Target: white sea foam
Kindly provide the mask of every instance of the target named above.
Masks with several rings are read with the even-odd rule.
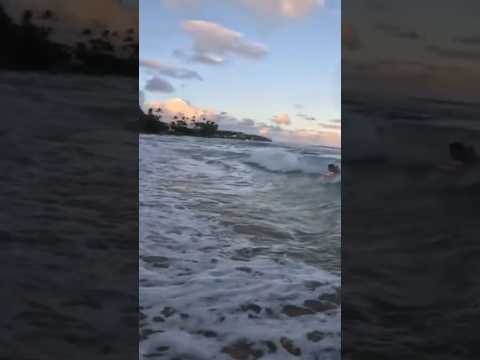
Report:
[[[270,171],[286,173],[293,172],[299,172],[307,174],[327,174],[327,167],[329,163],[338,163],[339,157],[338,155],[332,156],[333,155],[318,154],[314,155],[308,154],[296,153],[283,148],[264,148],[253,150],[248,160],[249,163],[254,164]]]
[[[251,163],[252,156],[280,158],[284,165],[290,163],[293,169],[301,155],[288,156],[289,149],[275,148],[260,149],[253,144],[153,137],[141,137],[140,154],[140,298],[142,315],[140,353],[142,357],[158,355],[168,359],[231,359],[227,350],[239,345],[245,351],[261,351],[264,359],[281,359],[298,358],[287,351],[282,342],[291,341],[301,352],[301,359],[340,359],[340,306],[337,293],[340,285],[339,263],[340,209],[338,189],[325,187],[316,177],[306,177],[292,181],[284,174],[274,175],[281,167],[270,170]],[[300,316],[291,316],[285,307],[294,306],[305,310],[304,301],[327,303],[327,308]]]

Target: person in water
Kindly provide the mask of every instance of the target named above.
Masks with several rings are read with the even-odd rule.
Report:
[[[336,165],[332,163],[328,165],[328,171],[333,174],[339,174],[340,172],[340,168]]]
[[[449,145],[450,157],[451,159],[448,163],[438,167],[442,170],[450,172],[462,172],[477,162],[478,157],[473,146],[468,146],[461,142],[454,142]]]
[[[473,147],[474,146],[467,146],[460,142],[455,142],[450,144],[450,155],[453,161],[459,162],[464,165],[472,164],[477,161],[477,156]]]

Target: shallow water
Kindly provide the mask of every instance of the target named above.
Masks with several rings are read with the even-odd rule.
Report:
[[[290,358],[315,359],[340,359],[340,179],[327,183],[319,175],[330,161],[340,161],[338,150],[318,147],[300,148],[273,144],[181,137],[140,136],[140,274],[141,334],[140,351],[142,358],[185,359],[224,359],[239,358],[286,359]]]

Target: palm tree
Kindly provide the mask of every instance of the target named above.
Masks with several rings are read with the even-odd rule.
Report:
[[[25,10],[22,15],[22,25],[25,26],[30,26],[32,25],[33,11],[31,10]]]
[[[52,10],[46,9],[40,16],[40,18],[43,20],[53,20],[55,16],[55,14]]]

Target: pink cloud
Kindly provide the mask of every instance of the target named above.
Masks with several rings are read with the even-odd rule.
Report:
[[[291,18],[301,17],[310,13],[317,8],[326,5],[324,0],[248,0],[240,0],[239,3],[263,15],[284,17]]]
[[[291,129],[287,130],[276,126],[265,126],[259,128],[259,133],[270,138],[275,141],[284,142],[288,142],[323,145],[339,147],[341,143],[341,135],[340,131],[308,129]]]
[[[209,120],[214,120],[217,112],[211,109],[203,108],[192,105],[191,103],[183,99],[179,98],[172,98],[165,100],[154,100],[146,101],[143,106],[144,110],[146,110],[149,108],[162,108],[164,116],[169,118],[165,120],[170,120],[171,117],[180,115],[185,116],[190,118],[194,116],[198,118],[204,117]]]
[[[181,23],[181,27],[192,39],[192,45],[193,51],[192,60],[203,60],[204,63],[214,63],[218,64],[224,62],[226,56],[231,55],[237,55],[243,57],[255,59],[260,59],[268,54],[268,50],[266,46],[261,43],[245,40],[243,34],[227,28],[219,24],[212,22],[200,20],[188,20]]]
[[[225,0],[225,3],[245,8],[260,15],[268,17],[274,17],[295,18],[304,16],[317,9],[325,6],[325,0]],[[201,6],[214,1],[204,0],[163,0],[163,2],[166,6],[173,7],[186,7]]]
[[[275,124],[280,125],[290,125],[291,123],[291,121],[289,115],[286,113],[280,113],[276,115],[275,115],[273,119],[272,120]]]
[[[180,98],[171,98],[166,100],[153,100],[145,102],[143,105],[144,110],[151,108],[162,108],[164,121],[168,122],[172,120],[172,117],[177,115],[185,116],[190,118],[194,116],[198,119],[204,118],[208,120],[217,122],[220,129],[224,130],[239,131],[252,134],[259,134],[270,138],[275,141],[325,145],[330,146],[340,146],[340,128],[306,129],[285,129],[277,125],[272,126],[262,123],[258,123],[251,119],[239,119],[224,112],[220,112],[215,110],[196,106],[185,100]]]

